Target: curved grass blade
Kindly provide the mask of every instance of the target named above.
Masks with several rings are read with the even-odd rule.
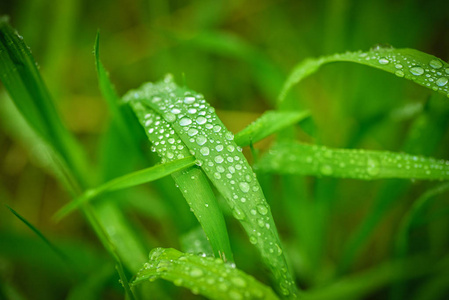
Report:
[[[242,147],[247,146],[251,144],[261,140],[274,133],[285,128],[293,125],[310,116],[310,112],[306,111],[294,112],[266,111],[263,115],[245,128],[237,134],[235,136],[235,140],[236,144]]]
[[[304,293],[302,299],[307,300],[311,300],[352,299],[365,299],[370,293],[388,285],[400,279],[415,279],[434,271],[433,265],[434,261],[422,256],[415,256],[402,260],[398,260],[387,262],[357,274],[340,279],[331,283],[327,286],[322,286]]]
[[[153,281],[160,278],[173,282],[175,285],[185,287],[189,289],[195,294],[200,294],[211,299],[278,299],[272,290],[252,277],[237,269],[231,264],[225,264],[222,260],[209,257],[198,256],[190,254],[186,254],[173,249],[157,248],[151,251],[149,261],[137,274],[135,280],[131,282],[131,287],[148,280]]]
[[[317,71],[324,64],[335,62],[352,62],[362,64],[382,70],[413,81],[418,84],[448,96],[449,90],[449,64],[434,56],[417,50],[411,49],[378,48],[367,52],[358,51],[321,57],[314,59],[307,59],[297,65],[290,74],[283,87],[278,98],[278,105],[281,105],[292,87],[303,79]]]
[[[449,180],[449,161],[447,161],[401,153],[396,153],[384,151],[374,151],[355,149],[336,149],[328,148],[323,146],[311,145],[289,142],[276,144],[265,156],[258,161],[257,167],[260,171],[287,174],[298,174],[303,175],[326,176],[367,180],[371,180],[385,178],[398,178],[432,180]]]
[[[449,190],[449,183],[444,183],[433,188],[429,190],[417,199],[402,220],[397,235],[394,252],[397,258],[403,258],[407,256],[409,248],[409,234],[411,229],[419,223],[422,222],[419,217],[422,216],[423,211],[435,200],[435,197]],[[392,292],[395,299],[404,298],[405,292],[405,286],[403,285],[403,281],[398,281],[393,288]]]
[[[194,165],[196,160],[192,157],[187,157],[187,158],[178,160],[165,164],[158,165],[131,173],[125,175],[114,179],[96,188],[88,190],[79,197],[70,202],[60,209],[55,215],[55,219],[59,221],[81,205],[102,194],[107,192],[119,190],[150,182],[169,175],[180,170]]]
[[[155,145],[171,141],[175,144],[183,144],[194,155],[202,169],[223,196],[232,210],[234,216],[242,225],[249,237],[250,242],[255,245],[260,252],[264,263],[268,265],[277,283],[276,288],[282,295],[295,297],[296,293],[296,286],[287,266],[286,260],[269,206],[266,201],[255,174],[241,152],[241,148],[236,145],[233,134],[227,130],[202,95],[188,89],[179,87],[168,76],[165,80],[154,84],[150,83],[145,84],[138,90],[130,91],[123,99],[139,109],[146,107],[159,115],[159,123],[155,123],[155,127],[150,127],[153,121],[149,122],[147,129],[151,134],[157,131]]]
[[[221,257],[225,261],[233,261],[233,256],[230,245],[225,221],[209,183],[203,172],[197,167],[192,167],[172,174],[173,178],[206,234],[217,257]],[[153,143],[152,150],[160,156],[162,164],[186,157],[192,157],[186,146],[175,133],[170,124],[150,108],[143,105],[139,102],[132,102],[132,107],[139,120],[144,128],[149,140]]]

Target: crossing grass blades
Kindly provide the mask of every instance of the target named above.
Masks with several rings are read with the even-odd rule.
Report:
[[[146,83],[120,97],[116,93],[99,58],[99,37],[95,43],[95,56],[100,89],[107,103],[112,116],[111,132],[127,143],[127,153],[135,159],[150,162],[139,147],[144,132],[147,138],[146,142],[161,160],[141,170],[128,172],[98,183],[89,174],[89,164],[83,149],[61,121],[28,48],[4,17],[0,22],[0,78],[23,117],[52,153],[54,172],[74,199],[54,216],[59,221],[76,209],[80,209],[116,264],[128,298],[150,298],[153,292],[162,297],[168,296],[161,286],[152,287],[154,280],[163,279],[212,299],[330,299],[360,297],[393,281],[396,293],[400,293],[406,280],[444,270],[449,264],[449,256],[442,260],[438,269],[426,268],[426,257],[407,257],[407,233],[416,223],[424,222],[418,217],[433,198],[449,190],[447,183],[437,186],[422,197],[402,225],[395,260],[354,277],[339,277],[320,288],[306,289],[295,278],[298,274],[297,268],[291,268],[289,255],[296,251],[291,245],[285,246],[262,187],[254,170],[263,175],[269,174],[373,180],[391,178],[446,181],[449,177],[449,162],[428,156],[361,149],[339,149],[300,142],[289,134],[289,130],[311,117],[310,112],[293,110],[294,97],[287,97],[290,89],[325,64],[333,62],[349,62],[372,67],[411,81],[444,95],[448,95],[449,64],[433,56],[413,49],[378,48],[365,52],[353,52],[306,60],[297,65],[287,79],[274,109],[265,113],[241,132],[234,134],[226,128],[204,95],[179,84],[169,74],[158,82]],[[118,191],[157,180],[170,175],[202,228],[196,238],[206,242],[192,254],[158,244],[148,253],[118,206],[109,200]],[[258,256],[271,280],[264,283],[240,267],[231,246],[233,237],[229,235],[226,223],[230,216],[239,222],[246,236],[244,243],[248,248],[247,252]],[[257,159],[253,168],[242,152],[242,147],[250,146],[254,151],[255,143],[279,132],[279,138]],[[366,239],[366,234],[356,235],[343,254],[337,273],[343,274],[355,259],[355,253]],[[373,219],[363,227],[365,233],[372,231],[379,219]],[[293,231],[301,233],[301,220]],[[303,177],[290,177],[300,179],[295,184],[302,185]],[[135,127],[137,119],[141,127]]]

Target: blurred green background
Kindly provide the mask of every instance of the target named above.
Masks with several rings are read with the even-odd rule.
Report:
[[[447,60],[449,55],[449,3],[445,1],[349,1],[281,1],[269,0],[247,1],[147,1],[5,0],[0,2],[0,14],[10,16],[10,21],[28,44],[61,114],[68,127],[83,144],[94,166],[102,160],[97,149],[109,123],[106,102],[100,97],[92,51],[96,33],[100,31],[100,56],[120,95],[144,82],[160,80],[166,73],[172,73],[178,81],[205,95],[229,129],[236,133],[267,109],[273,109],[276,98],[290,70],[303,59],[347,51],[366,50],[379,43],[392,45],[397,48],[414,48]],[[295,189],[280,189],[279,178],[267,176],[261,179],[283,240],[286,244],[300,285],[308,289],[328,283],[341,276],[385,262],[391,255],[393,240],[401,219],[416,198],[435,183],[416,182],[402,190],[388,190],[382,187],[392,183],[385,180],[371,182],[307,178],[307,197],[313,199],[317,227],[314,236],[300,237],[285,216],[288,209],[282,202],[282,198],[302,198]],[[439,113],[447,113],[446,99],[412,83],[383,72],[357,65],[337,63],[328,66],[296,87],[290,96],[296,98],[298,107],[311,110],[316,126],[314,134],[298,133],[300,140],[335,147],[403,151],[411,126],[429,105],[431,94]],[[98,292],[103,299],[121,298],[123,294],[110,260],[82,217],[76,214],[57,224],[50,219],[53,213],[69,200],[69,196],[49,173],[39,145],[29,146],[31,138],[16,116],[4,89],[0,85],[0,199],[11,206],[66,251],[79,256],[89,274],[95,274],[91,282],[101,282]],[[4,207],[0,207],[0,280],[8,295],[17,293],[27,299],[62,299],[79,283],[55,256],[30,230]],[[177,193],[180,221],[158,212],[157,205],[164,200],[158,189],[150,186],[130,193],[126,197],[139,199],[151,194],[160,199],[148,212],[135,209],[145,201],[136,201],[127,213],[149,246],[178,247],[178,236],[195,227],[195,221]],[[332,277],[351,233],[369,214],[380,191],[397,197],[393,206],[386,205],[382,217],[351,269]],[[436,257],[447,253],[449,242],[447,218],[438,218],[413,236],[413,252],[427,251]],[[436,141],[429,135],[428,142],[435,145],[429,154],[416,145],[409,152],[449,160],[449,135],[444,117],[437,127],[444,132]],[[237,261],[251,274],[253,260],[238,259],[251,256],[251,250],[240,245],[243,236],[235,221],[229,220]],[[302,262],[302,243],[308,240],[313,262]],[[447,203],[447,192],[434,203],[433,212],[443,209]],[[169,295],[173,297],[196,297],[182,290]],[[371,298],[383,298],[388,292],[382,290],[372,293]],[[270,143],[265,141],[255,145],[263,151]],[[156,185],[162,190],[170,184],[162,181]]]

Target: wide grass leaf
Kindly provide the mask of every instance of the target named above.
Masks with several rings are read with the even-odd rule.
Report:
[[[148,133],[156,135],[152,139],[157,152],[163,152],[164,147],[167,155],[174,156],[180,155],[176,150],[179,145],[194,155],[202,169],[225,199],[232,210],[234,216],[242,225],[249,237],[250,242],[256,246],[260,252],[263,260],[269,267],[277,283],[276,288],[281,294],[293,296],[296,294],[296,287],[288,268],[270,208],[266,201],[256,176],[238,147],[234,140],[234,135],[226,128],[202,95],[186,88],[177,86],[170,77],[166,77],[162,82],[144,84],[139,90],[133,90],[124,96],[124,100],[132,105],[136,111],[143,110],[150,111],[147,118],[142,121]],[[151,115],[151,111],[158,115],[155,120]],[[180,186],[181,192],[185,186]],[[157,149],[162,145],[162,150]]]
[[[433,158],[411,155],[403,153],[396,153],[385,151],[374,151],[355,149],[334,149],[322,146],[304,144],[292,142],[277,143],[269,152],[260,159],[257,165],[258,170],[265,172],[320,176],[328,176],[342,178],[349,178],[367,180],[371,180],[385,178],[399,178],[414,179],[437,180],[449,180],[449,161],[437,160]]]
[[[208,238],[216,256],[221,258],[225,261],[233,261],[233,256],[230,245],[226,226],[223,215],[218,205],[218,203],[207,179],[203,172],[196,166],[172,174],[173,178],[200,224],[205,232]],[[149,107],[143,105],[139,102],[133,102],[131,105],[140,122],[145,129],[146,134],[153,145],[152,150],[156,152],[161,158],[163,164],[188,157],[193,158],[186,145],[177,136],[167,121]]]
[[[92,189],[87,190],[83,195],[68,203],[55,214],[55,219],[60,220],[81,205],[104,193],[123,189],[150,182],[156,180],[193,165],[195,164],[195,159],[191,156],[184,159],[177,160],[166,164],[162,164],[121,176]]]
[[[272,290],[268,287],[259,282],[251,276],[237,269],[232,264],[224,263],[219,259],[183,253],[171,248],[166,249],[162,248],[157,248],[151,251],[149,260],[137,274],[134,281],[130,283],[133,286],[148,280],[153,281],[160,278],[173,282],[175,285],[185,287],[189,289],[195,294],[200,294],[212,299],[278,299]]]
[[[413,81],[425,87],[441,93],[447,96],[449,92],[449,64],[438,58],[429,54],[413,49],[399,49],[378,47],[370,51],[366,52],[359,51],[320,57],[315,59],[307,59],[295,66],[285,83],[278,98],[278,104],[282,104],[288,93],[293,86],[308,76],[316,72],[324,64],[335,62],[352,62],[365,65],[379,69]]]
[[[235,136],[235,142],[240,146],[247,146],[263,139],[276,132],[293,125],[308,117],[311,114],[307,111],[295,112],[267,111],[264,114],[237,134]]]

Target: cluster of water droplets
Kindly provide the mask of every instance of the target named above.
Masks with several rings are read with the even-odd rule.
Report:
[[[439,160],[401,153],[395,153],[383,151],[368,151],[357,149],[353,150],[345,149],[331,149],[323,146],[300,144],[290,144],[280,144],[276,146],[264,157],[259,161],[258,168],[263,171],[274,171],[284,173],[284,172],[296,174],[328,176],[369,180],[379,178],[407,178],[422,179],[445,180],[449,179],[449,161]]]
[[[167,160],[185,157],[186,153],[185,145],[197,160],[197,164],[201,167],[225,198],[232,210],[234,217],[240,221],[250,237],[250,242],[256,244],[268,261],[276,277],[282,278],[281,290],[286,295],[290,293],[293,283],[285,266],[285,262],[279,240],[269,207],[264,197],[255,175],[242,153],[242,149],[235,144],[233,134],[228,131],[216,115],[213,108],[205,100],[203,95],[177,87],[168,77],[164,82],[155,84],[147,84],[137,91],[132,91],[125,96],[124,100],[139,105],[151,107],[155,113],[149,113],[145,116],[144,125],[150,138],[153,142],[154,150]]]
[[[391,51],[394,49],[391,47],[377,47],[368,52],[359,52],[357,57],[360,62],[365,64],[381,66],[384,69],[388,69],[393,72],[396,76],[413,80],[425,86],[448,95],[449,91],[449,65],[438,58],[432,57],[428,54],[427,62],[422,62],[423,58],[416,59],[413,55],[409,55],[415,50],[408,50],[409,52],[399,50]],[[421,57],[424,54],[420,53]]]
[[[233,300],[273,298],[272,291],[264,287],[252,277],[242,273],[232,264],[223,263],[221,259],[182,253],[174,249],[155,248],[150,254],[150,259],[138,273],[136,278],[143,277],[147,277],[151,281],[161,278],[173,281],[175,285],[189,288],[195,294],[200,294],[214,298],[221,294],[225,298]],[[181,273],[184,276],[176,276]]]

